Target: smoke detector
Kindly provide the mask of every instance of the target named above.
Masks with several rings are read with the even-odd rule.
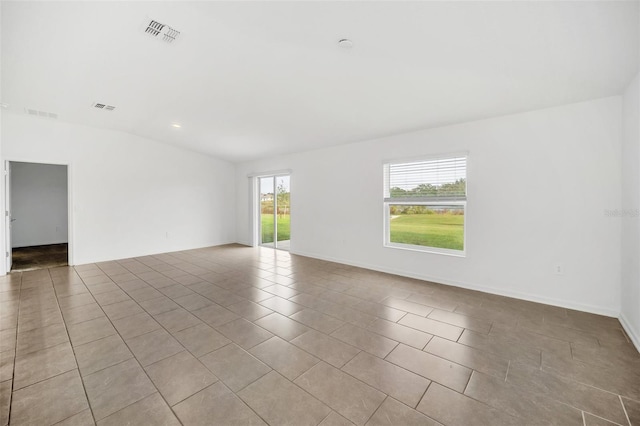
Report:
[[[115,108],[115,106],[105,104],[96,102],[92,105],[94,108],[101,109],[107,111],[113,111]]]
[[[167,43],[172,43],[180,34],[180,32],[168,26],[152,19],[146,26],[145,33],[146,33]]]

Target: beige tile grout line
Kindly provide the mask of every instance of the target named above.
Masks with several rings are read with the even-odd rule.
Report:
[[[153,381],[148,375],[148,374],[144,367],[142,366],[137,358],[129,346],[124,338],[122,337],[113,324],[112,320],[105,314],[105,315],[116,331],[116,332],[120,337],[123,341],[126,346],[127,346],[128,350],[132,353],[133,357],[149,379],[150,381],[156,389],[158,393],[163,399],[174,415],[178,421],[182,424],[182,422],[173,409],[173,408],[166,400]],[[130,299],[139,306],[142,310],[153,318],[156,323],[170,335],[175,339],[175,336],[160,323],[145,309],[139,304],[140,303],[132,298]],[[112,281],[107,272],[103,272],[105,271],[97,265],[95,266],[100,269],[110,280],[130,297],[128,292],[125,290],[121,288],[119,284]],[[178,341],[179,344],[183,347],[184,351],[185,351],[189,353],[193,356],[201,363],[202,363],[199,358],[194,355]],[[114,414],[140,401],[140,400],[132,403],[111,414],[110,415]],[[249,406],[240,399],[246,406],[260,418],[262,419],[262,417],[257,413]],[[144,279],[140,278],[136,275],[136,273],[129,271],[131,273],[135,276],[136,276],[136,279],[139,279],[143,281],[148,285],[150,285]],[[185,398],[181,401],[177,402],[174,406],[192,396],[193,395],[189,395],[189,396]],[[165,359],[169,358],[170,356],[157,361],[149,365],[152,365]],[[182,309],[184,309],[191,314],[192,314],[192,312],[185,308],[179,305]],[[214,375],[218,380],[219,381],[221,381],[224,386],[228,388],[218,377]],[[104,314],[104,309],[103,311],[102,306],[98,302],[98,305],[103,312]],[[173,301],[173,299],[163,294],[163,297],[167,297],[171,300]],[[235,395],[237,397],[236,393],[229,389],[229,391]],[[225,347],[234,342],[232,340],[231,342],[224,346],[222,347]],[[197,392],[196,393],[200,392],[205,389],[209,387],[210,386],[208,386],[203,389]],[[155,331],[156,330],[146,333],[142,334],[144,335]],[[195,294],[199,294],[200,293],[194,292]],[[219,348],[215,350],[222,349],[223,348]],[[253,355],[249,353],[250,356],[254,356]],[[123,266],[124,268],[128,270],[127,268]],[[151,269],[155,271],[154,269],[150,267]],[[182,285],[182,284],[175,282],[178,284]],[[206,296],[200,295],[202,296],[206,298]],[[132,315],[129,315],[126,317],[130,316],[134,316]],[[209,352],[210,353],[215,351],[216,350]],[[143,264],[143,263],[138,261],[138,262]],[[90,289],[88,288],[88,289],[90,293]],[[165,275],[160,272],[162,275]],[[210,371],[208,368],[206,369]],[[184,286],[187,287],[188,289],[188,286]],[[214,303],[216,302],[211,301]],[[202,323],[206,324],[205,322]],[[205,353],[203,356],[206,355]],[[191,327],[186,327],[189,328]],[[140,336],[135,336],[138,337]],[[108,368],[110,367],[105,367]]]
[[[121,334],[119,333],[112,320],[104,311],[103,306],[96,301],[96,303],[118,335],[124,344],[132,355],[136,362],[155,389],[158,394],[163,400],[174,416],[178,422],[182,425],[183,423],[174,411],[172,406],[168,402],[162,394],[148,374],[144,367],[140,363],[140,362],[131,349],[129,345]],[[96,264],[93,264],[108,277],[110,281],[116,285],[120,290],[126,293],[128,297],[146,313],[151,316],[139,303],[129,296],[129,294],[110,278],[109,275]],[[115,414],[123,410],[136,403],[141,401],[151,395],[144,396],[145,397],[133,402],[130,404],[110,414],[102,419],[103,420],[114,414]],[[152,316],[152,317],[157,324],[168,333],[173,337],[170,332]],[[140,279],[146,283],[147,282],[139,278],[134,272],[128,271],[131,273],[138,279]],[[179,342],[178,342],[186,352],[188,350]],[[114,365],[118,365],[124,362],[129,361],[129,359],[116,364]],[[110,366],[98,371],[101,371],[114,366]],[[90,290],[87,286],[88,291],[90,292],[93,298],[93,294]],[[136,314],[129,315],[126,317],[132,316]],[[126,267],[124,268],[129,270]],[[82,280],[82,277],[79,278]],[[168,357],[163,359],[170,358]],[[84,384],[84,377],[83,382]],[[149,334],[145,333],[143,334]],[[74,270],[75,272],[75,267]],[[84,284],[84,279],[83,282]],[[118,303],[120,302],[115,302]],[[138,337],[140,336],[135,336]],[[160,361],[162,360],[157,360]],[[92,412],[93,414],[93,409]]]
[[[20,282],[18,290],[18,306],[15,325],[16,331],[14,351],[13,368],[12,373],[10,394],[9,397],[9,412],[7,418],[7,424],[10,425],[11,423],[11,416],[13,400],[13,395],[15,379],[16,360],[17,356],[18,338],[18,329],[20,313],[20,306],[22,302],[22,272],[20,272]]]
[[[73,370],[69,370],[46,378],[35,382],[21,388],[18,391],[32,386],[41,383],[45,381],[62,375]],[[64,342],[51,346],[40,349],[23,355],[26,355],[58,346],[68,343],[72,346],[69,339],[69,342]],[[55,287],[53,285],[53,280],[52,283],[52,287],[54,291],[54,295],[56,298],[56,303],[58,306],[58,312],[62,315],[57,299],[57,295],[55,291]],[[17,354],[14,357],[14,374],[11,380],[12,382],[12,390],[11,394],[13,394],[14,389],[13,388],[13,382],[15,378],[15,357],[17,357]],[[20,324],[18,320],[16,327],[16,347],[13,351],[17,353],[17,327]],[[68,332],[66,327],[66,323],[64,323],[64,317],[63,319],[63,324],[65,327],[65,331],[67,331],[67,336],[69,337]],[[44,328],[49,326],[42,327],[38,327],[33,330],[40,328]],[[69,417],[71,417],[80,413],[76,413]],[[21,302],[19,297],[19,306]],[[11,413],[11,404],[9,410]],[[11,396],[10,401],[13,400]],[[75,352],[74,354],[74,360],[75,358]],[[77,359],[76,361],[76,367],[77,365]],[[64,419],[60,421],[67,420]],[[21,284],[22,287],[22,281]],[[50,268],[45,268],[48,269]],[[73,346],[72,349],[73,351]]]
[[[142,262],[139,262],[139,263],[142,263],[144,265],[150,268],[150,269],[154,270],[153,267],[150,267]],[[166,275],[165,275],[161,271],[156,271],[159,272],[161,274],[169,278],[172,278]],[[141,278],[137,277],[137,275],[135,273],[133,273],[130,271],[129,272],[132,273],[134,276],[136,276],[136,278],[141,279]],[[185,260],[181,260],[182,262],[191,263]],[[102,271],[102,269],[100,267],[96,265],[96,267]],[[139,303],[137,301],[134,300],[134,302],[139,305]],[[111,319],[108,316],[107,317],[111,323]],[[102,311],[102,305],[100,305],[98,304],[100,307]],[[186,271],[184,271],[185,273],[190,274],[192,273],[186,272]],[[121,287],[118,285],[118,283],[116,283],[116,284],[118,287]],[[144,308],[142,308],[146,312],[146,310]],[[185,287],[187,287],[188,288],[188,286],[185,285]],[[128,269],[126,267],[123,268]],[[190,312],[192,311],[186,310]],[[160,327],[165,328],[163,326]],[[185,348],[185,350],[189,351]],[[194,276],[197,276],[197,275],[194,275]],[[170,298],[169,299],[174,300]],[[66,326],[66,323],[65,323],[65,326]],[[484,351],[481,351],[481,352],[484,352]],[[356,380],[359,380],[356,378]],[[205,295],[204,297],[206,297]],[[288,316],[286,316],[288,318]],[[183,348],[185,347],[183,346]],[[301,349],[300,347],[299,349]],[[163,262],[166,263],[166,262]],[[195,265],[198,266],[198,265]],[[177,283],[180,284],[180,283]],[[93,296],[93,293],[92,296]],[[214,303],[215,303],[215,300]],[[313,327],[310,327],[313,328]],[[117,330],[116,330],[117,333]],[[377,334],[377,333],[374,333]],[[347,373],[344,373],[347,374]],[[84,281],[83,282],[84,283]],[[166,295],[165,296],[166,297]],[[356,310],[357,311],[357,309]],[[105,312],[103,311],[103,312]],[[125,343],[126,344],[126,342]],[[305,351],[305,352],[307,352]],[[136,359],[137,360],[137,358]],[[143,369],[145,369],[143,368]],[[509,373],[507,372],[507,373]]]
[[[583,413],[583,417],[587,414],[588,414],[599,419],[601,419],[608,423],[610,423],[614,425],[622,426],[626,426],[628,425],[623,425],[612,420],[607,419],[596,414],[571,406],[571,407],[575,408],[579,410]],[[585,425],[586,423],[586,417],[585,419]]]
[[[379,391],[384,394],[385,394],[385,398],[383,401],[369,418],[368,420],[377,412],[380,407],[385,400],[390,397],[390,396],[383,391],[372,386],[366,383],[354,376],[343,370],[344,365],[346,365],[358,355],[359,353],[364,352],[369,353],[361,349],[351,345],[338,339],[336,339],[343,343],[353,347],[356,349],[360,350],[359,351],[356,355],[344,364],[343,367],[339,368],[332,366],[344,374],[362,383],[366,386],[370,387]],[[424,377],[401,366],[399,366],[393,363],[390,363],[393,365],[403,370],[408,371],[421,377]],[[433,382],[433,380],[426,378],[431,382],[427,387],[420,400],[421,401],[422,399]],[[314,355],[309,353],[305,350],[304,349],[297,346],[298,345],[293,344],[295,347],[310,355],[316,357],[314,358],[318,358]],[[465,387],[465,391],[469,383],[472,375],[475,370],[471,368],[469,369],[472,370],[472,373],[469,378]],[[486,406],[491,407],[491,406],[481,401],[476,400],[476,401],[481,403]],[[316,309],[303,305],[301,306],[305,306],[306,309],[309,309],[316,310]],[[331,316],[329,317],[340,319],[329,314],[324,314],[329,316]],[[308,392],[298,386],[301,390],[308,394]],[[419,330],[412,327],[406,326],[415,330],[421,331],[423,330]],[[396,346],[393,348],[395,349],[401,342],[397,342]],[[368,330],[368,331],[372,332],[377,335],[379,335],[380,334],[373,332],[375,331]],[[345,325],[348,324],[352,324],[345,320]],[[287,318],[291,319],[289,316],[282,314],[283,315]],[[253,356],[248,350],[244,350],[249,353],[249,355]],[[320,358],[320,362],[325,362],[325,363],[327,362],[321,359]],[[289,381],[296,386],[297,386],[293,381]],[[461,394],[468,397],[469,396],[465,395],[464,394],[464,390]],[[329,407],[332,411],[336,411],[333,408]],[[438,355],[431,354],[432,355],[440,358],[442,357],[436,356]],[[297,377],[299,377],[305,373],[303,372]],[[310,394],[313,398],[317,399],[319,399]],[[385,358],[381,358],[382,360],[386,360],[386,355]],[[416,407],[411,407],[412,409],[416,409],[417,405]],[[260,344],[259,342],[258,344],[254,345],[254,347]],[[245,388],[250,385],[251,384],[249,384],[245,386]],[[339,304],[337,304],[335,305],[341,306],[343,306]],[[407,315],[407,313],[404,314],[403,317]],[[331,334],[327,334],[328,336],[332,337],[334,337],[329,335]],[[335,302],[328,301],[330,302],[335,304]],[[355,309],[353,309],[359,312],[362,312]],[[426,416],[426,414],[422,413],[421,414]],[[394,350],[392,349],[389,353],[390,353]],[[353,323],[352,325],[353,325],[360,327],[354,324]],[[312,327],[308,327],[312,329],[314,328]],[[425,348],[428,344],[428,341],[426,346],[425,344]],[[486,353],[483,351],[479,351],[484,353]],[[368,329],[362,328],[365,330],[367,330]],[[385,337],[387,336],[384,336],[380,335],[380,336]],[[407,405],[401,402],[403,404],[406,406]],[[252,323],[253,323],[253,321],[249,321]],[[277,371],[272,369],[272,370],[277,372]],[[256,379],[256,382],[258,380],[260,379]],[[441,384],[441,385],[446,387],[446,386]],[[321,402],[324,404],[324,402],[320,401]],[[321,296],[317,296],[320,297],[321,299]],[[469,397],[469,398],[474,399],[470,397]],[[397,322],[398,321],[394,322],[397,323]],[[443,359],[445,359],[445,358],[441,358]],[[305,292],[300,292],[303,293]],[[202,296],[205,297],[207,296]],[[379,318],[381,317],[376,317]],[[437,321],[440,322],[442,321]],[[444,323],[447,324],[449,323]],[[258,324],[253,324],[256,325]],[[394,339],[389,339],[392,340]],[[510,364],[510,359],[509,362]],[[254,382],[251,383],[254,383],[255,381]]]
[[[385,398],[383,400],[373,413],[368,417],[364,423],[365,424],[369,422],[375,415],[380,409],[387,399],[392,398],[387,394],[385,394]],[[431,417],[426,416],[429,418]],[[425,392],[426,394],[426,389]]]
[[[194,355],[180,342],[176,339],[181,346],[182,346],[184,350],[190,354],[204,366],[207,370],[211,372],[212,375],[217,378],[217,381],[221,382],[223,386],[224,386],[246,406],[258,417],[267,423],[265,419],[264,419],[251,407],[247,404],[238,396],[236,392],[232,391],[226,384],[212,372],[200,361],[200,358]],[[172,412],[178,421],[182,424],[183,424],[179,417],[175,412],[173,408],[175,406],[189,398],[197,393],[201,392],[205,389],[209,388],[209,387],[214,385],[216,383],[214,383],[198,391],[193,394],[186,397],[182,400],[177,402],[172,406],[168,403],[160,391],[159,391],[156,386],[156,389],[165,402]],[[132,300],[144,311],[154,319],[162,329],[163,329],[170,335],[175,339],[175,336],[161,324],[145,309],[140,305],[138,301],[131,299]],[[204,356],[217,350],[221,349],[230,345],[231,344],[237,344],[230,339],[229,338],[230,342],[222,347],[209,352],[206,354],[201,355]],[[129,346],[125,340],[119,333],[116,328],[116,332],[119,334],[123,341],[133,355],[133,351],[129,348]],[[140,365],[143,370],[151,382],[154,386],[155,388],[155,384],[148,375],[145,369],[145,368]],[[140,278],[134,273],[130,271],[133,275],[134,275],[139,279],[143,281],[148,285],[151,285],[141,278]],[[191,314],[194,314],[189,310],[178,304],[178,306],[180,306],[180,308],[184,309]],[[216,331],[215,328],[203,321],[198,318],[204,324],[205,324],[210,327]],[[149,365],[152,365],[158,362],[160,362],[170,357],[170,356],[157,361]],[[174,299],[163,294],[163,296],[168,298],[174,302],[175,304],[175,300],[172,300]],[[194,293],[206,298],[207,297],[199,293],[194,291]],[[182,285],[188,288],[190,288],[189,287],[183,284],[176,282],[177,284]],[[253,357],[253,355],[246,350],[245,350],[249,355]],[[121,288],[122,290],[123,291],[129,295],[126,291]],[[123,407],[120,411],[123,409],[129,407],[127,406],[128,407]],[[134,358],[139,362],[135,356],[134,354]],[[268,367],[272,369],[269,371],[275,371],[270,367]],[[120,287],[116,282],[115,284],[119,287]],[[107,317],[109,320],[111,323],[111,319]],[[96,265],[96,266],[102,270],[99,266]],[[184,329],[191,328],[192,327],[188,327]],[[108,276],[107,272],[104,273]],[[160,273],[165,276],[168,277],[167,276],[159,272]],[[173,278],[169,277],[168,278],[172,279]],[[151,268],[152,269],[155,271],[155,269]],[[259,378],[255,380],[259,380]],[[210,299],[207,298],[209,301]],[[216,302],[211,301],[214,303]],[[101,304],[100,307],[102,308]],[[243,348],[240,349],[244,350]],[[246,385],[249,386],[250,384]],[[157,289],[156,289],[156,290],[160,291]],[[153,299],[148,299],[151,300]],[[147,334],[149,333],[144,333]],[[258,345],[253,345],[256,346]],[[111,413],[114,414],[116,413]]]
[[[51,282],[56,300],[56,304],[60,313],[62,317],[64,326],[67,336],[69,340],[69,346],[71,347],[75,362],[77,371],[81,381],[87,404],[91,413],[95,425],[96,421],[89,399],[84,382],[81,375],[80,370],[75,352],[75,349],[70,337],[66,322],[63,315],[62,310],[59,304],[59,300],[55,284],[49,268],[47,268],[47,271],[51,280]],[[69,266],[72,269],[75,271],[74,267]],[[73,414],[75,415],[81,412]]]
[[[619,398],[624,412],[628,423],[629,423],[630,426],[632,426],[630,419],[621,395],[618,395]]]
[[[495,408],[482,401],[477,400],[468,396],[464,394],[464,390],[461,394],[468,397],[489,407]],[[468,367],[466,368],[470,368],[472,370],[472,374],[471,374],[467,383],[465,387],[465,391],[469,383],[473,374],[476,370],[472,368]],[[508,360],[508,366],[507,371],[505,377],[505,382],[507,379],[509,370],[511,362],[511,360]],[[464,345],[462,346],[468,347],[474,350],[476,350],[482,353],[489,353],[482,350],[467,346],[468,345]],[[342,368],[341,368],[337,370],[339,370],[344,373],[352,377],[357,380],[362,381],[351,375],[350,374],[342,370]],[[412,327],[408,326],[405,326],[416,330],[421,331],[423,330],[416,329]],[[541,359],[540,368],[541,370],[542,368],[542,361]],[[441,358],[438,355],[432,354],[431,355]],[[541,355],[539,356],[543,357],[542,356],[543,351],[541,349]],[[308,309],[313,309],[306,306],[304,307]],[[371,386],[366,383],[363,382],[365,385],[369,386]],[[427,390],[431,385],[430,383],[429,386],[428,385]],[[348,324],[350,322],[345,321],[345,323],[347,323]],[[386,360],[386,356],[385,358],[381,358],[384,360]],[[429,379],[432,383],[434,381],[430,379]],[[403,367],[399,366],[397,367],[399,367],[404,369],[405,370]],[[421,399],[424,398],[424,393]],[[448,324],[450,323],[443,322],[443,323]],[[445,359],[446,361],[446,357],[441,359]],[[447,386],[440,384],[443,386],[447,387]],[[321,298],[321,296],[317,296],[320,298]],[[326,314],[327,315],[331,316],[332,315]],[[448,361],[453,362],[453,361],[448,360]],[[348,361],[345,365],[349,362],[351,361]],[[492,326],[493,328],[493,324],[492,322]],[[393,365],[397,365],[392,363]],[[380,390],[380,391],[384,393],[384,392]],[[584,419],[584,415],[583,413],[583,417]],[[373,332],[376,334],[378,333]],[[415,410],[415,407],[411,407],[414,408]],[[410,371],[411,370],[407,370],[408,371]],[[423,413],[422,413],[423,415],[425,414]],[[347,342],[342,342],[345,343]],[[398,346],[397,344],[396,347]],[[423,350],[424,352],[424,347]],[[418,373],[413,373],[416,374]],[[425,393],[426,395],[426,390]],[[389,397],[388,394],[387,396]],[[502,411],[504,410],[499,410]],[[626,410],[625,413],[626,415]],[[332,303],[334,303],[333,301]],[[439,322],[441,322],[440,320]],[[385,337],[384,335],[383,337]],[[391,340],[393,340],[392,338]],[[358,347],[357,349],[359,349]],[[366,352],[365,350],[364,352]],[[429,353],[428,351],[427,353]],[[459,365],[461,365],[460,363]],[[423,377],[422,375],[421,377]],[[438,383],[437,381],[436,383]],[[580,411],[582,411],[581,409]],[[596,417],[598,417],[597,415]],[[397,324],[397,321],[396,322]],[[428,343],[427,344],[428,346]],[[426,348],[426,345],[425,346]],[[361,351],[362,353],[362,350]],[[385,399],[386,401],[386,398]],[[624,406],[623,407],[624,409]]]
[[[236,392],[229,389],[234,395],[240,399],[243,403],[244,404],[260,418],[266,421],[266,420],[261,417],[255,410],[243,401],[237,394],[239,392],[243,389],[249,386],[253,383],[254,383],[261,378],[265,376],[264,375],[259,378],[248,384],[241,389],[240,389]],[[325,403],[321,401],[313,395],[309,394],[306,390],[300,387],[292,381],[286,378],[285,379],[287,380],[293,385],[300,389],[301,391],[306,393],[307,394],[311,397],[326,405]],[[257,346],[262,343],[264,343],[265,342],[260,342],[250,348],[246,349],[240,347],[243,351],[247,352],[248,355],[252,357],[257,359],[258,361],[263,362],[257,358],[252,354],[248,351],[251,349],[256,346]],[[371,386],[354,377],[349,374],[341,369],[338,368],[338,370],[347,375],[362,383],[366,386]],[[236,345],[238,344],[234,342],[230,339],[228,340],[231,340],[228,344],[222,347],[209,352],[207,353],[211,353],[221,349],[231,344],[236,344]],[[315,358],[317,358],[315,355],[311,354],[305,350],[301,348],[300,348],[294,344],[291,344],[300,350],[306,353]],[[269,333],[273,334],[274,333],[272,333],[256,324],[255,325],[253,321],[249,321],[251,324],[269,332]],[[278,374],[281,374],[271,367],[267,365],[271,370],[269,371],[274,371]],[[142,309],[150,315],[142,306],[140,306],[138,302],[134,300],[135,303],[139,305]],[[199,294],[201,293],[195,292],[193,293],[198,294],[202,295],[201,296],[206,298],[207,297],[206,296]],[[182,400],[181,402],[187,399],[193,395],[189,395],[189,396]],[[335,411],[334,409],[328,406],[327,406],[331,411]],[[171,334],[168,330],[164,329],[170,334],[173,338],[173,334]],[[363,351],[358,348],[355,348],[359,350],[358,354]],[[197,360],[201,362],[199,358],[194,356]],[[172,410],[173,412],[173,408],[167,403],[167,404]],[[187,349],[183,347],[185,350],[186,351],[190,353]],[[228,388],[224,383],[223,381],[222,383],[223,385]],[[303,372],[298,376],[298,377],[305,373]],[[288,316],[284,315],[285,317],[290,319]],[[165,327],[160,324],[159,325],[163,328]],[[125,340],[125,344],[128,348],[128,346]],[[320,362],[326,362],[324,361],[320,359]],[[188,312],[192,313],[192,312],[187,309]],[[159,362],[163,360],[159,360],[155,362]],[[178,403],[174,404],[174,406],[178,404],[179,402]],[[116,284],[119,288],[119,286],[116,282]],[[189,287],[185,285],[185,287],[189,288]],[[173,300],[173,299],[169,297],[169,299]],[[273,336],[280,337],[278,336],[274,334],[275,335]],[[377,390],[383,393],[385,393],[379,390]],[[223,308],[224,308],[226,309],[227,308],[223,306]],[[217,303],[213,301],[211,301],[214,303]],[[215,330],[215,329],[213,326],[212,328]],[[348,343],[344,342],[342,342],[346,344]],[[208,368],[207,369],[207,370],[211,371]],[[221,381],[219,378],[217,379],[220,381]],[[290,343],[290,344],[292,343],[288,342],[286,343]],[[357,356],[357,354],[353,357]],[[348,362],[344,364],[346,365]],[[143,369],[144,371],[144,367],[142,367]],[[210,299],[207,298],[209,301]],[[185,309],[184,307],[181,308]],[[206,322],[202,322],[205,323],[206,325]],[[206,355],[205,353],[203,356]],[[126,408],[125,406],[123,409]],[[124,290],[123,290],[123,291],[127,292]],[[165,297],[167,297],[166,294]],[[101,308],[103,307],[101,306],[100,306]],[[176,417],[178,417],[177,414]],[[102,270],[101,267],[100,269]],[[142,278],[137,278],[140,279]],[[109,320],[111,321],[110,318]],[[210,324],[209,326],[211,327]],[[348,345],[351,346],[353,345]],[[146,369],[145,372],[146,374]],[[203,390],[199,391],[200,392]],[[213,285],[215,285],[214,283]],[[220,306],[222,306],[221,304]],[[294,319],[293,321],[295,321]],[[230,320],[229,322],[231,322]],[[204,367],[206,368],[206,366]],[[402,368],[401,366],[400,368]],[[386,393],[385,395],[387,395]],[[98,267],[99,269],[99,266]],[[134,274],[135,276],[135,273]],[[108,277],[108,274],[107,275]],[[154,319],[155,321],[155,318]],[[124,339],[123,340],[124,342]],[[134,356],[135,358],[135,355]],[[137,358],[136,359],[137,361]],[[212,373],[213,375],[213,372]],[[154,385],[155,387],[155,384]],[[163,398],[164,400],[164,397]],[[385,398],[386,400],[386,397]],[[166,400],[165,401],[166,403]],[[174,413],[175,415],[175,412]]]

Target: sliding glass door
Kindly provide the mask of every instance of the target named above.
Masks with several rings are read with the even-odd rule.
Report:
[[[278,176],[267,176],[259,178],[259,185],[260,227],[260,245],[286,250],[290,249],[290,175],[280,175]]]

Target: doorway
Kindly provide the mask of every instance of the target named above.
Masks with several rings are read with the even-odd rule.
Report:
[[[258,202],[260,207],[259,214],[259,243],[261,246],[270,247],[283,250],[290,250],[291,229],[290,224],[291,213],[290,206],[290,175],[273,175],[258,177]]]
[[[68,265],[69,256],[68,205],[68,166],[62,165],[7,161],[5,165],[5,184],[7,273]]]

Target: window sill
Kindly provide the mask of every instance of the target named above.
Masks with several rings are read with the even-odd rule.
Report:
[[[410,245],[398,243],[385,243],[384,246],[386,248],[397,249],[425,253],[442,255],[466,258],[466,251],[455,250],[424,246]]]

